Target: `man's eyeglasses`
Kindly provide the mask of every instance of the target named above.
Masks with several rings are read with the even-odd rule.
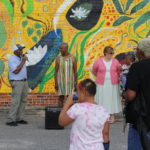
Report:
[[[140,50],[138,47],[134,47],[133,50],[138,51]]]

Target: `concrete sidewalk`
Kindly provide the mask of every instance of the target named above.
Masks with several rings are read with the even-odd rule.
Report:
[[[44,115],[44,111],[33,110],[35,111],[27,110],[29,111],[26,111],[25,119],[30,123],[27,125],[20,125],[16,127],[10,127],[5,125],[7,115],[6,111],[0,111],[0,150],[68,150],[69,148],[69,135],[71,127],[71,126],[66,127],[64,130],[45,130],[44,127],[44,119],[45,119]],[[110,150],[127,150],[127,133],[124,135],[122,132],[123,127],[122,122],[118,122],[116,123],[111,125],[111,131],[110,135],[111,141]]]

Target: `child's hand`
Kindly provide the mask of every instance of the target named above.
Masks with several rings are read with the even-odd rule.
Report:
[[[72,93],[71,95],[69,95],[66,101],[65,105],[69,105],[70,106],[74,104],[73,97]]]

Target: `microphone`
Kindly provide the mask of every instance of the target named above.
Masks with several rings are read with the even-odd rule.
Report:
[[[26,55],[27,53],[23,54],[22,53],[22,57],[26,56],[27,57],[27,61],[29,61],[27,56]]]

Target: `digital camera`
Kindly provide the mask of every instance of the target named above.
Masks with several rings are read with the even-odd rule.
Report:
[[[78,100],[78,95],[75,91],[73,94],[73,99],[74,101]]]

